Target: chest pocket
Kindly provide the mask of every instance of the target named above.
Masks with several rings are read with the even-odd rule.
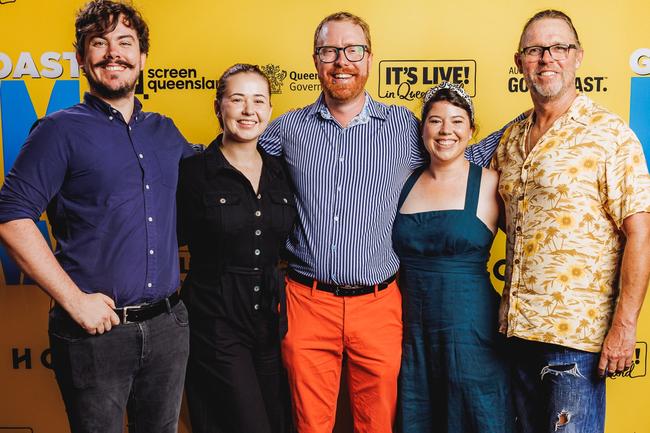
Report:
[[[245,219],[245,211],[243,207],[240,193],[230,192],[206,192],[203,196],[203,202],[205,209],[205,216],[208,223],[215,230],[222,233],[231,233],[240,230],[243,226]]]
[[[288,233],[292,226],[297,213],[295,199],[292,193],[280,191],[270,191],[269,193],[271,205],[271,216],[272,218],[271,225],[273,229],[280,232],[283,237]]]

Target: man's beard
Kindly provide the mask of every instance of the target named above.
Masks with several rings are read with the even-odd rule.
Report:
[[[132,82],[126,82],[116,88],[111,88],[95,79],[93,75],[85,73],[90,88],[93,92],[105,99],[110,100],[120,99],[129,96],[134,91],[138,80],[137,75]],[[135,66],[125,62],[112,62],[123,66],[129,69],[134,69]],[[104,61],[93,66],[95,67],[102,67],[109,61]]]
[[[337,101],[344,102],[353,99],[364,92],[365,85],[367,81],[367,76],[363,77],[359,75],[352,75],[355,77],[352,85],[340,85],[331,83],[329,76],[327,80],[321,80],[321,84],[324,92],[332,99]],[[338,73],[348,73],[351,71],[335,71]]]
[[[526,77],[526,81],[529,88],[534,90],[536,94],[543,98],[547,100],[552,100],[563,95],[565,93],[567,86],[565,78],[564,72],[561,73],[562,81],[554,82],[549,85],[544,85],[532,79]],[[570,81],[574,84],[575,79]]]

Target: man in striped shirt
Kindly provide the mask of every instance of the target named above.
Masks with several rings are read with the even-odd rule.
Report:
[[[425,162],[415,116],[404,107],[379,103],[371,98],[364,90],[372,62],[372,53],[369,27],[360,17],[340,11],[323,19],[315,31],[313,59],[323,91],[315,104],[285,114],[273,121],[259,142],[270,154],[284,155],[294,182],[299,219],[287,243],[290,261],[286,290],[288,331],[282,342],[283,357],[288,372],[297,427],[300,433],[329,433],[333,429],[343,356],[347,357],[347,375],[356,432],[391,433],[394,420],[402,337],[401,296],[394,279],[399,263],[391,244],[391,232],[400,190],[410,173]],[[467,151],[468,159],[486,166],[501,135],[500,131]]]

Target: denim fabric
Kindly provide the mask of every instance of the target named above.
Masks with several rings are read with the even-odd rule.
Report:
[[[128,413],[129,433],[177,433],[177,428],[186,366],[189,349],[189,331],[186,307],[180,302],[169,311],[144,322],[119,325],[108,332],[97,336],[89,335],[57,306],[50,314],[49,330],[53,367],[64,401],[72,433],[122,433],[124,428],[124,412]]]
[[[605,380],[598,376],[597,370],[600,354],[587,352],[555,345],[512,338],[508,340],[513,368],[513,392],[518,421],[518,428],[521,433],[544,433],[551,432],[574,433],[602,433],[604,429],[605,407]]]

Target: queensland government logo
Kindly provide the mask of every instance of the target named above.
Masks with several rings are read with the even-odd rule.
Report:
[[[281,67],[277,65],[269,64],[259,67],[269,80],[271,87],[271,94],[281,94],[284,80],[286,78],[287,74],[286,70],[281,69]]]
[[[288,87],[291,92],[321,92],[321,87],[317,72],[308,72],[293,70],[288,71],[284,69],[279,65],[273,64],[268,64],[260,67],[260,68],[268,78],[271,84],[271,90],[273,94],[282,94],[286,78],[289,78]]]
[[[463,86],[466,92],[472,97],[476,95],[476,77],[477,65],[474,59],[461,59],[459,60],[383,60],[379,62],[379,83],[378,94],[379,98],[390,98],[410,101],[422,98],[428,89],[444,81],[455,83]]]

